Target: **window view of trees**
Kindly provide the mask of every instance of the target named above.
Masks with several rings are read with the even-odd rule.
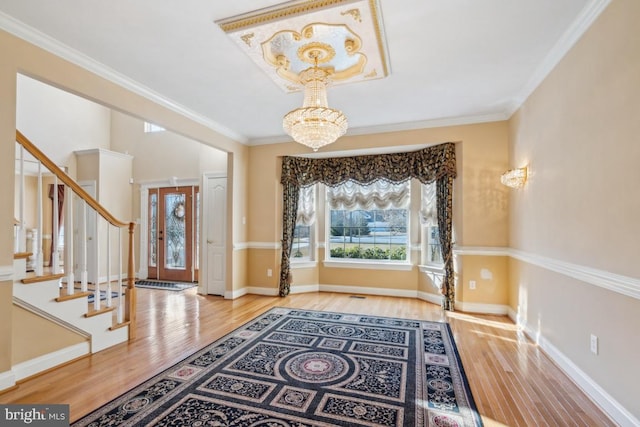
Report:
[[[436,226],[427,226],[427,253],[426,262],[427,264],[442,265],[443,263],[442,251],[439,238],[438,227]]]
[[[386,209],[384,210],[330,210],[330,258],[374,259],[381,260],[403,261],[407,259],[407,229],[408,209]]]
[[[292,256],[294,258],[303,258],[310,259],[310,233],[311,227],[299,224],[295,227],[293,239]]]

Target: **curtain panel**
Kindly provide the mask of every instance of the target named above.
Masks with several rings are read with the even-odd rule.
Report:
[[[285,156],[282,161],[281,182],[283,186],[283,224],[282,255],[279,291],[280,296],[288,295],[291,283],[290,262],[293,235],[298,208],[299,189],[319,183],[334,187],[348,181],[352,181],[362,185],[367,185],[380,180],[396,183],[401,183],[413,178],[418,179],[422,184],[437,183],[438,220],[443,256],[445,260],[445,275],[442,291],[444,297],[443,306],[449,310],[453,310],[455,293],[453,275],[453,263],[451,237],[452,199],[452,184],[456,174],[455,143],[445,143],[412,152],[317,159]],[[441,216],[445,218],[441,227]],[[442,244],[446,240],[449,244]]]

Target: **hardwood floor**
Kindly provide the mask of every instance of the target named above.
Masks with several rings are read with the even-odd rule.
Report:
[[[180,292],[146,289],[138,289],[138,323],[137,338],[134,342],[121,344],[20,383],[16,389],[0,394],[0,403],[69,403],[71,420],[75,420],[170,366],[265,311],[276,306],[380,315],[384,316],[450,322],[478,409],[486,426],[601,426],[614,425],[601,410],[532,343],[506,317],[443,312],[438,306],[414,299],[371,296],[361,299],[346,294],[326,293],[296,294],[285,298],[248,295],[232,301],[218,297],[197,295],[194,289]]]

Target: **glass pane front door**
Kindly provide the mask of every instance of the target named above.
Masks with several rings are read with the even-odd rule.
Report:
[[[150,192],[149,203],[150,223],[149,236],[149,277],[161,280],[192,281],[197,280],[197,272],[194,265],[193,243],[196,206],[197,187],[181,187],[161,188]]]

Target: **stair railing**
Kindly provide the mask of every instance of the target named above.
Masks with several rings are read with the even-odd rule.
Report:
[[[28,139],[20,131],[16,131],[16,140],[20,147],[20,215],[17,236],[19,240],[17,247],[24,250],[25,233],[24,226],[24,149],[36,158],[38,163],[37,208],[38,236],[34,252],[35,258],[34,272],[38,276],[43,275],[42,224],[42,170],[43,166],[54,175],[52,213],[52,274],[60,273],[58,206],[58,185],[60,181],[64,186],[64,231],[65,239],[63,261],[66,279],[66,297],[72,296],[78,292],[75,285],[74,269],[76,265],[80,273],[80,293],[89,294],[88,284],[91,279],[93,298],[93,312],[116,310],[116,321],[112,328],[129,326],[129,340],[135,339],[136,301],[136,292],[134,280],[134,222],[126,222],[118,220],[93,197],[41,151]],[[79,236],[77,243],[81,246],[74,251],[73,235],[76,225],[73,220],[73,210],[74,197],[69,197],[73,192],[81,204],[78,231]],[[122,275],[122,232],[128,230],[126,285],[123,289]],[[106,235],[106,279],[100,275],[100,235]],[[117,272],[113,281],[111,240],[117,229],[118,252]],[[107,229],[101,233],[96,232],[100,229],[98,221],[94,225],[95,235],[88,235],[87,229],[90,215],[101,218]],[[93,252],[90,260],[87,241],[95,239],[91,244]],[[92,262],[91,278],[88,277],[88,265]],[[113,290],[112,282],[116,282],[116,291]],[[118,298],[111,297],[115,291]],[[105,306],[100,302],[105,299]]]

